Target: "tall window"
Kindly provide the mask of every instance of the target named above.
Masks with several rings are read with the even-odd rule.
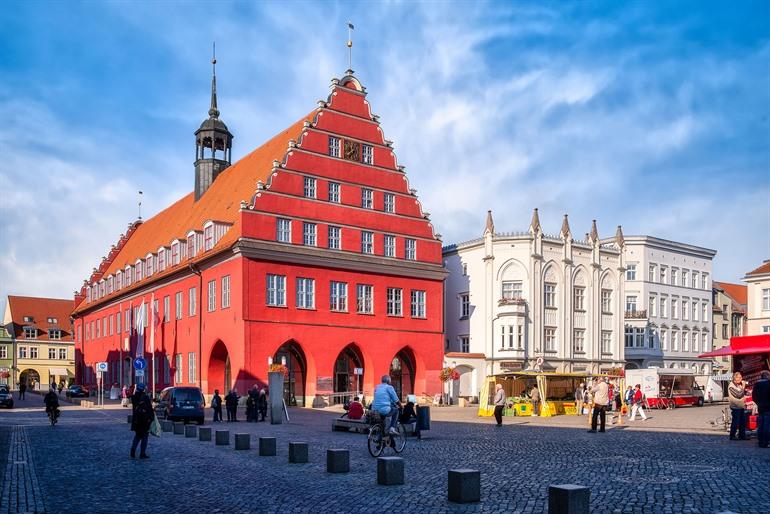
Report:
[[[601,292],[601,300],[602,312],[605,313],[611,314],[612,310],[612,290],[602,289]]]
[[[681,311],[682,316],[682,320],[688,320],[689,318],[688,301],[684,299],[682,299],[681,306],[682,310]]]
[[[347,312],[347,283],[332,281],[330,284],[330,310],[334,311],[343,312]]]
[[[291,220],[287,219],[279,218],[276,221],[276,238],[278,242],[291,243]]]
[[[544,304],[546,308],[557,308],[556,291],[556,284],[550,283],[545,283],[544,288]]]
[[[314,279],[310,278],[296,278],[296,304],[297,308],[310,309],[314,308]]]
[[[664,284],[667,283],[668,273],[668,268],[663,266],[661,266],[660,271],[660,283]]]
[[[209,225],[204,228],[204,251],[207,251],[213,248],[214,244],[214,225]]]
[[[412,239],[405,239],[405,258],[408,260],[416,260],[416,240]]]
[[[58,356],[59,360],[67,360],[67,348],[59,348],[58,351]]]
[[[196,287],[191,287],[188,292],[188,316],[195,316],[197,311],[197,307],[196,303],[197,299],[197,292]]]
[[[671,332],[672,342],[672,351],[679,351],[679,332],[675,330]]]
[[[681,285],[685,288],[688,284],[688,274],[689,274],[688,270],[684,269],[682,269],[681,278]]]
[[[517,330],[517,349],[522,350],[524,346],[524,327],[521,323],[516,326]]]
[[[303,244],[307,246],[316,246],[316,228],[317,228],[315,223],[303,222]]]
[[[657,316],[657,300],[656,296],[652,295],[650,296],[649,297],[649,316],[653,317]]]
[[[671,302],[671,318],[674,319],[678,319],[679,315],[678,310],[678,299],[672,297]]]
[[[668,317],[668,310],[667,297],[665,296],[661,296],[660,299],[660,316],[664,318]]]
[[[708,288],[708,273],[703,273],[701,276],[701,288],[705,290],[709,289]]]
[[[48,349],[48,359],[52,360],[55,359],[56,359],[56,348],[50,347]]]
[[[402,288],[387,288],[387,315],[394,316],[402,316]]]
[[[626,311],[629,312],[635,312],[637,309],[637,297],[633,295],[627,295],[626,298]]]
[[[168,296],[164,296],[163,303],[163,322],[166,323],[170,321],[170,296],[166,295]],[[118,329],[118,333],[120,330],[120,316],[118,313],[117,321]]]
[[[390,193],[384,193],[384,211],[390,213],[395,213],[395,195]]]
[[[585,287],[575,287],[573,291],[573,306],[575,311],[585,311]]]
[[[656,276],[656,265],[652,264],[649,265],[648,280],[650,282],[655,282]]]
[[[174,242],[171,246],[171,265],[177,265],[180,261],[180,256],[179,254],[180,250],[180,246],[179,242]],[[126,272],[127,282],[127,286],[131,281],[130,274],[130,270],[127,269]]]
[[[30,359],[37,359],[39,356],[39,348],[35,346],[31,346],[33,347],[30,347]]]
[[[461,352],[464,353],[469,353],[470,349],[469,338],[470,340],[469,336],[461,336],[460,338],[460,342]]]
[[[612,348],[612,331],[602,331],[601,336],[601,352],[604,354],[612,354],[611,346]]]
[[[357,286],[357,312],[364,314],[373,314],[373,285],[359,284]]]
[[[690,273],[692,274],[691,283],[691,287],[693,288],[697,288],[699,283],[698,276],[698,272],[694,270]]]
[[[678,269],[674,268],[672,268],[671,273],[671,277],[670,284],[672,285],[676,285],[678,280]]]
[[[341,249],[341,228],[334,226],[328,226],[328,248],[337,250]]]
[[[340,203],[340,184],[335,182],[328,182],[328,201],[334,203]]]
[[[702,315],[701,319],[704,323],[708,321],[708,311],[709,303],[707,302],[703,302],[702,305]]]
[[[311,177],[304,177],[303,184],[303,191],[304,197],[309,198],[316,198],[316,179]]]
[[[2,346],[0,346],[0,359],[7,359],[8,357],[8,346],[4,345]]]
[[[518,299],[522,298],[522,281],[502,281],[502,300],[509,300]]]
[[[183,307],[183,299],[182,292],[177,292],[175,295],[175,318],[178,320],[182,319]],[[126,327],[128,330],[128,320],[126,323]]]
[[[460,300],[461,308],[460,310],[461,314],[461,318],[465,318],[469,317],[470,313],[470,305],[469,294],[464,294],[460,295]]]
[[[661,349],[664,351],[668,351],[669,347],[668,342],[668,331],[664,329],[661,329],[660,333],[660,337]]]
[[[626,275],[626,280],[633,281],[631,280],[636,280],[636,264],[627,264]]]
[[[384,255],[387,257],[395,257],[396,253],[396,237],[392,235],[384,235]]]
[[[691,308],[692,314],[691,319],[694,321],[698,321],[698,316],[699,306],[697,300],[693,300],[692,303]]]
[[[175,371],[174,380],[176,384],[182,383],[183,374],[182,363],[182,354],[175,354]]]
[[[682,351],[689,351],[689,334],[686,330],[682,332]]]
[[[374,233],[366,231],[361,231],[361,253],[373,254],[373,239]]]
[[[194,352],[190,352],[188,355],[188,383],[195,383],[196,379],[196,361]]]
[[[158,271],[164,271],[166,267],[166,253],[165,248],[161,248],[158,252]],[[120,287],[120,280],[118,280],[118,290]]]
[[[362,146],[362,159],[363,163],[368,164],[373,164],[373,146],[364,144]]]
[[[25,346],[18,346],[18,358],[21,359],[26,359],[27,357],[27,347]]]
[[[416,318],[426,318],[426,292],[418,290],[411,290],[411,317]]]
[[[708,345],[708,335],[707,333],[703,333],[701,334],[702,342],[702,351],[705,352],[711,351],[711,349]]]
[[[207,299],[207,308],[208,312],[213,312],[216,308],[216,280],[212,280],[208,282]]]
[[[556,352],[556,328],[544,328],[544,351],[549,352]]]
[[[373,191],[370,189],[362,188],[361,193],[361,208],[372,209],[373,207]]]
[[[329,150],[329,155],[333,157],[341,157],[341,145],[340,138],[329,136],[328,142]]]
[[[762,289],[762,310],[770,310],[770,288],[764,288],[766,289]]]
[[[585,330],[581,329],[575,329],[573,335],[573,353],[585,353]]]
[[[230,277],[231,276],[227,275],[222,277],[221,282],[221,309],[229,308],[230,304]]]
[[[269,274],[267,276],[267,305],[272,306],[286,306],[286,276]]]

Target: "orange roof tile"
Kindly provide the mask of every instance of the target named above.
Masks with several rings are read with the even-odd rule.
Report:
[[[747,305],[747,286],[745,285],[714,281],[714,285],[722,290],[738,304]]]
[[[747,273],[746,276],[752,276],[757,275],[770,274],[770,260],[766,260],[757,268]]]
[[[36,297],[16,296],[8,295],[8,305],[11,315],[11,321],[19,328],[29,325],[33,325],[42,332],[36,339],[44,340],[49,338],[47,332],[49,328],[57,328],[63,330],[62,341],[72,341],[70,318],[73,308],[73,301],[69,299],[60,299]],[[23,320],[27,316],[32,317],[33,321],[28,323]],[[54,318],[58,321],[50,324],[47,318]]]

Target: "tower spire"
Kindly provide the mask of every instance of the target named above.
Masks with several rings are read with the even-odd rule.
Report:
[[[209,112],[209,116],[213,118],[218,118],[219,114],[217,105],[216,82],[216,51],[215,42],[213,42],[212,59],[212,75],[211,98],[211,102]]]
[[[494,235],[495,231],[493,219],[491,210],[488,210],[487,215],[484,233],[485,236],[488,233]]]

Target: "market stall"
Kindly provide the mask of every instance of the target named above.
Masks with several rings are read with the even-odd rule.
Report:
[[[502,384],[507,401],[504,415],[529,416],[533,415],[532,389],[535,385],[539,391],[540,399],[540,410],[539,415],[546,416],[575,413],[575,404],[574,393],[580,383],[584,383],[587,377],[586,373],[562,373],[523,371],[502,374],[488,377],[484,384],[480,397],[479,416],[492,416],[494,411],[493,399],[495,390],[495,384]]]

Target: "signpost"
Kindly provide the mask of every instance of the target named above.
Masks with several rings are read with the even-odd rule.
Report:
[[[139,382],[144,382],[145,371],[147,367],[147,361],[141,356],[134,358],[133,364],[135,371],[135,375]]]

